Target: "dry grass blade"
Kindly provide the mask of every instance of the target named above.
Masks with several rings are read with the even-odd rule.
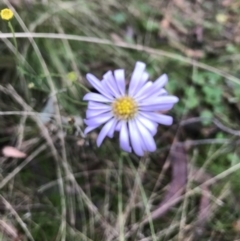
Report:
[[[202,189],[203,190],[202,195],[200,202],[199,211],[197,220],[196,225],[195,236],[201,236],[203,232],[204,226],[207,220],[208,220],[210,209],[210,199],[209,195],[205,195],[205,192],[209,192],[210,191],[208,186],[203,186]]]
[[[17,240],[18,236],[17,230],[10,224],[3,220],[0,220],[0,230],[10,238],[11,238],[15,240]]]
[[[232,75],[214,67],[208,65],[192,59],[176,54],[161,50],[152,48],[145,46],[137,44],[130,44],[125,42],[115,43],[109,40],[91,37],[79,36],[75,35],[47,33],[33,33],[27,32],[29,33],[15,33],[16,38],[31,38],[29,39],[38,38],[61,39],[65,39],[70,40],[86,42],[99,44],[108,45],[124,48],[128,49],[132,49],[138,51],[143,51],[150,54],[154,55],[158,55],[161,56],[180,61],[187,64],[212,72],[224,77],[229,80],[238,84],[240,83],[238,78]],[[4,39],[8,38],[12,38],[12,34],[11,33],[3,34],[5,33],[0,33],[0,38]]]
[[[0,196],[1,200],[2,198],[3,203],[13,216],[21,227],[22,229],[25,233],[29,240],[34,241],[34,239],[32,235],[27,227],[26,223],[24,223],[24,222],[18,214],[14,209],[10,203],[1,195]]]

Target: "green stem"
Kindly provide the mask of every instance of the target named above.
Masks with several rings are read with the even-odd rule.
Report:
[[[123,214],[122,191],[122,176],[123,162],[123,158],[121,154],[119,161],[119,165],[118,178],[118,213],[119,221],[120,237],[119,241],[124,241],[124,227]]]
[[[17,40],[16,42],[15,32],[12,25],[10,21],[9,20],[8,25],[13,35],[13,39],[16,50],[17,51],[18,51]]]

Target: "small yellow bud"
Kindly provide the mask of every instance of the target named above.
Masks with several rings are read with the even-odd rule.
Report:
[[[35,87],[34,83],[32,82],[28,84],[28,88],[31,89]]]
[[[71,81],[72,82],[76,82],[78,78],[76,73],[73,71],[71,73],[70,71],[67,75],[67,79]]]
[[[13,10],[11,10],[7,8],[4,9],[0,11],[2,12],[0,14],[2,19],[4,20],[8,20],[12,19],[14,15],[12,11]]]
[[[217,22],[218,22],[222,24],[226,23],[227,19],[228,21],[228,16],[224,14],[220,14],[222,13],[216,15],[216,17]]]

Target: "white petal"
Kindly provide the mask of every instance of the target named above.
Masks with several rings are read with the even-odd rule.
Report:
[[[168,95],[168,91],[167,93],[166,89],[162,88],[157,94],[159,96],[164,96]]]
[[[143,156],[144,154],[144,152],[142,148],[141,141],[141,137],[139,133],[138,129],[135,122],[133,121],[135,120],[131,120],[128,122],[129,128],[129,133],[131,144],[135,153],[140,156]]]
[[[157,105],[143,106],[139,107],[139,109],[141,112],[145,112],[160,111],[166,111],[170,110],[173,106],[175,104],[159,104]]]
[[[93,117],[98,116],[105,113],[110,111],[111,109],[110,105],[109,108],[97,110],[93,110],[89,109],[86,111],[86,117],[89,119]]]
[[[160,96],[158,97],[145,99],[144,101],[140,102],[138,102],[138,105],[141,106],[148,106],[162,104],[173,104],[178,102],[179,101],[178,97],[174,96]]]
[[[116,129],[116,127],[118,120],[114,118],[114,122],[112,126],[107,135],[108,137],[112,138]]]
[[[86,76],[87,79],[91,85],[103,95],[112,100],[113,100],[113,98],[109,93],[107,88],[103,88],[102,84],[101,84],[100,80],[93,75],[89,73]]]
[[[146,72],[144,72],[138,84],[134,93],[136,94],[132,97],[136,97],[135,96],[143,87],[149,78],[149,74]]]
[[[143,99],[147,97],[151,97],[161,95],[162,90],[163,86],[167,83],[168,79],[167,75],[165,74],[164,74],[162,75],[154,82],[153,83],[153,84],[150,90],[146,91],[145,90],[145,94],[144,92],[141,97],[145,97],[140,99]]]
[[[101,103],[92,101],[89,101],[88,104],[88,109],[95,110],[108,110],[110,106],[111,109],[111,106],[106,104]]]
[[[134,95],[134,99],[137,101],[144,98],[141,97],[147,96],[145,95],[151,90],[153,83],[150,81],[149,81]]]
[[[102,142],[104,139],[108,134],[108,133],[111,129],[112,125],[114,125],[115,121],[114,117],[113,119],[109,121],[104,125],[99,134],[97,140],[97,146],[99,147],[102,143]]]
[[[136,62],[134,70],[132,74],[129,86],[129,94],[130,96],[134,96],[139,82],[142,77],[143,74],[146,67],[146,64],[142,62]]]
[[[116,126],[115,130],[118,131],[120,131],[122,126],[122,121],[119,121]]]
[[[110,112],[106,113],[105,113],[95,117],[89,119],[85,119],[84,121],[86,125],[91,126],[95,126],[100,125],[104,123],[109,120],[109,119],[113,117],[112,113]]]
[[[87,93],[83,98],[83,100],[88,101],[104,102],[112,102],[111,99],[108,98],[100,94],[92,93]]]
[[[119,70],[115,70],[114,73],[115,79],[119,90],[121,94],[121,95],[125,95],[125,74],[123,69],[117,69]]]
[[[139,97],[136,98],[136,102],[137,101],[141,102],[148,98],[154,98],[152,97],[156,98],[154,97],[164,96],[168,95],[168,92],[163,88],[158,91],[155,91],[154,86],[153,88],[153,83],[152,85],[148,87],[150,88],[145,89],[143,93],[137,96]]]
[[[137,122],[137,127],[139,132],[141,136],[141,139],[144,143],[145,148],[146,146],[146,151],[148,151],[152,152],[156,150],[156,144],[151,134],[145,127],[141,122]]]
[[[149,113],[144,112],[146,113],[141,113],[141,115],[142,115],[146,118],[152,121],[156,122],[160,124],[167,125],[172,125],[173,119],[171,116],[165,115],[159,113],[147,112]]]
[[[113,96],[117,98],[121,96],[121,94],[119,90],[115,79],[112,73],[112,71],[109,71],[104,75],[104,79],[106,79],[106,84],[109,90]]]
[[[168,81],[168,76],[165,74],[162,75],[155,81],[153,85],[154,85],[154,88],[158,91],[165,86]]]
[[[157,128],[158,124],[156,122],[146,118],[145,116],[140,113],[137,117],[136,119],[138,123],[139,120],[141,123],[142,124],[148,129],[153,136],[157,133]]]
[[[98,127],[100,126],[98,125],[96,126],[90,126],[86,127],[86,130],[85,128],[84,133],[85,135]]]
[[[127,152],[131,152],[132,150],[130,146],[129,139],[129,133],[127,125],[128,124],[124,121],[122,121],[122,124],[120,132],[120,146],[123,150]]]

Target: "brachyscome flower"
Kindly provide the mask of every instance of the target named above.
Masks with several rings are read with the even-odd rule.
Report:
[[[0,14],[2,19],[4,20],[8,20],[12,19],[14,15],[11,9],[7,8],[6,8],[2,10],[1,10]]]
[[[89,101],[86,116],[85,123],[87,127],[85,130],[85,134],[104,124],[97,138],[97,144],[99,147],[106,136],[112,138],[115,131],[119,131],[120,145],[123,150],[129,152],[134,151],[138,156],[143,156],[145,151],[152,152],[156,150],[156,144],[153,138],[157,131],[158,124],[171,125],[173,120],[171,116],[161,114],[160,112],[171,109],[176,102],[178,102],[178,98],[174,96],[169,96],[167,92],[163,87],[167,83],[168,79],[165,73],[154,82],[148,81],[149,75],[145,70],[146,65],[141,62],[137,62],[133,71],[128,88],[126,86],[125,73],[123,69],[115,70],[113,74],[112,71],[108,71],[103,77],[102,81],[98,80],[93,74],[87,74],[86,78],[89,82],[99,93],[87,93],[82,100]]]

